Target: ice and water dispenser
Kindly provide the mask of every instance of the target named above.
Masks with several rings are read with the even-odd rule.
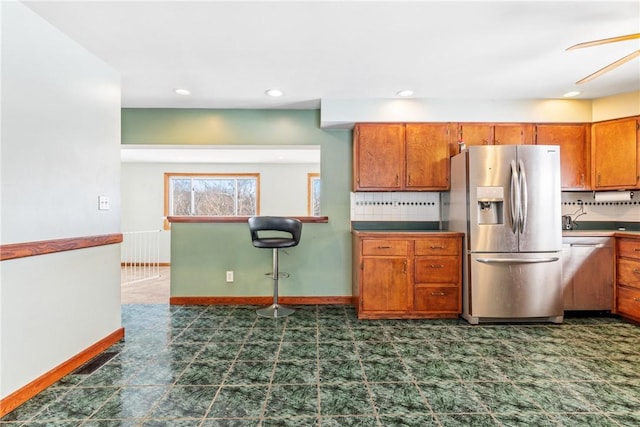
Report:
[[[477,211],[478,224],[481,225],[504,224],[503,216],[504,198],[504,187],[495,186],[476,187]]]

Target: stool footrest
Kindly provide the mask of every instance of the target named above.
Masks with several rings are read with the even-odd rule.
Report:
[[[281,279],[281,278],[285,278],[285,279],[290,277],[290,274],[286,272],[279,272],[278,274],[278,278]],[[272,281],[273,276],[273,272],[268,272],[270,273],[265,273],[265,275],[266,277],[271,279]]]

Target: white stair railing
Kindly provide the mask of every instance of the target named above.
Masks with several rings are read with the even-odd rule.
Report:
[[[160,277],[160,265],[159,261],[160,255],[160,236],[161,230],[144,231],[123,232],[123,241],[121,247],[121,267],[122,265],[121,280],[122,284],[132,283]]]

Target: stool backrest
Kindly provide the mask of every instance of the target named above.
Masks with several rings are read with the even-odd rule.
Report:
[[[298,219],[285,217],[265,216],[255,216],[249,218],[248,222],[252,240],[254,243],[265,237],[261,237],[259,233],[269,232],[282,233],[288,233],[292,242],[291,246],[297,245],[300,240],[302,228],[302,223]]]

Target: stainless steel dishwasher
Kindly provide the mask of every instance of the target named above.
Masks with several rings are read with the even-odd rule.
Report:
[[[601,311],[612,310],[613,304],[614,262],[615,262],[614,243],[613,237],[563,236],[563,248],[562,252],[563,268],[562,276],[564,295],[564,311],[571,311],[588,310]]]

